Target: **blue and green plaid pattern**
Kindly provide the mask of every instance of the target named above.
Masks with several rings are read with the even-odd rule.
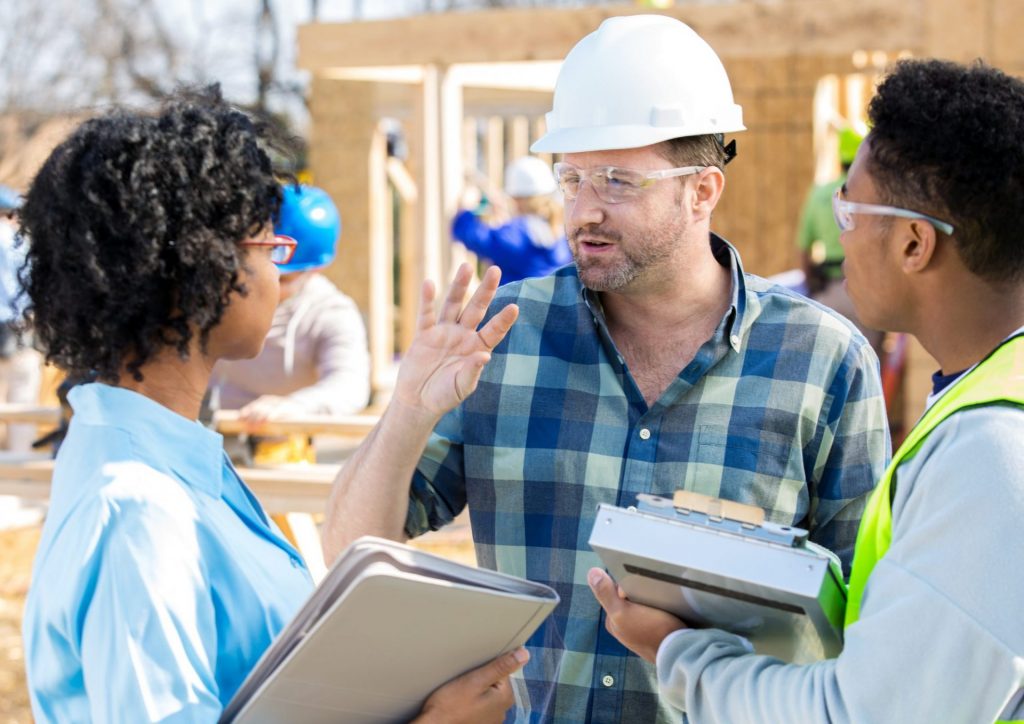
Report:
[[[679,722],[682,715],[658,704],[655,669],[623,648],[604,630],[603,615],[586,583],[586,571],[601,561],[586,545],[599,503],[633,505],[637,492],[670,496],[677,487],[762,506],[771,521],[809,528],[813,540],[837,552],[848,569],[858,525],[867,497],[889,458],[889,438],[875,355],[853,326],[809,300],[744,272],[734,248],[713,236],[716,257],[733,270],[733,304],[716,331],[653,406],[647,406],[609,336],[597,296],[584,290],[572,265],[548,277],[502,286],[490,312],[515,301],[521,315],[486,367],[477,391],[438,424],[412,482],[407,531],[412,536],[446,525],[468,503],[479,564],[550,585],[562,596],[558,609],[529,642],[532,657],[517,685],[517,722]]]

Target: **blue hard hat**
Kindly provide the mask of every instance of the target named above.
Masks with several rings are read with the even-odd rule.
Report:
[[[0,185],[0,211],[7,211],[16,210],[21,207],[23,200],[21,196],[13,189],[4,185]]]
[[[289,185],[283,188],[283,201],[274,233],[294,239],[298,243],[294,254],[289,264],[278,266],[283,273],[309,270],[325,266],[333,261],[341,231],[341,218],[336,206],[326,192],[318,187]]]

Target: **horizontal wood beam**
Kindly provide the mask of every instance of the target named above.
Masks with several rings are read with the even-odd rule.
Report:
[[[316,72],[332,68],[550,60],[561,60],[578,40],[593,30],[607,17],[647,12],[630,4],[572,9],[525,8],[422,15],[391,20],[308,24],[298,28],[299,67]],[[894,3],[890,0],[862,0],[856,3],[840,3],[817,0],[790,0],[786,2],[746,2],[723,4],[692,4],[658,11],[689,23],[723,58],[764,57],[787,55],[829,55],[861,48],[894,52],[905,49],[916,51],[913,39],[920,36],[921,0]]]
[[[370,414],[345,415],[341,416],[313,415],[266,421],[255,427],[242,421],[237,410],[222,410],[214,413],[214,425],[217,431],[223,434],[283,435],[288,434],[323,435],[335,435],[345,437],[365,437],[377,423],[379,416]]]
[[[31,404],[13,403],[1,403],[0,408],[0,422],[9,423],[23,423],[43,425],[55,425],[59,423],[61,418],[61,409],[56,406],[44,406]]]
[[[243,423],[237,410],[219,410],[214,415],[214,425],[217,431],[223,434],[239,434],[243,433],[267,435],[301,434],[312,435],[335,435],[343,437],[365,437],[379,420],[379,415],[362,414],[334,416],[318,415],[297,416],[286,419],[267,421],[256,427]],[[0,422],[13,423],[58,424],[60,420],[60,407],[16,404],[0,404]]]
[[[237,468],[238,473],[269,512],[301,512],[322,513],[334,479],[341,466],[335,465],[295,465],[281,468]],[[51,459],[18,463],[0,463],[0,495],[12,495],[27,499],[44,501],[49,498],[54,463]]]

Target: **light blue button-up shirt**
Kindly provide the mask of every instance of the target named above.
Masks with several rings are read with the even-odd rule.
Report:
[[[75,413],[57,459],[48,514],[37,555],[24,621],[27,673],[36,722],[128,722],[161,721],[213,722],[267,647],[297,611],[314,586],[299,554],[282,536],[225,457],[220,436],[137,393],[98,383],[73,388],[69,398]]]

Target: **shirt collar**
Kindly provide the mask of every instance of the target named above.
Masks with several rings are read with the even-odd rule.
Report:
[[[725,239],[712,232],[709,241],[715,259],[724,266],[729,266],[732,282],[732,300],[724,319],[728,343],[734,352],[739,352],[743,336],[747,333],[744,325],[746,306],[746,287],[744,271],[740,257],[736,249]],[[595,319],[601,325],[606,325],[602,306],[598,294],[580,284],[580,292],[582,300]],[[578,273],[574,265],[573,269],[578,279]]]
[[[156,467],[162,466],[171,471],[184,483],[214,497],[220,497],[222,485],[221,469],[224,457],[222,436],[204,427],[195,420],[190,420],[145,396],[129,390],[100,383],[77,385],[68,392],[68,400],[74,412],[74,418],[84,424],[117,428],[129,436],[134,446],[146,455],[148,461]]]

